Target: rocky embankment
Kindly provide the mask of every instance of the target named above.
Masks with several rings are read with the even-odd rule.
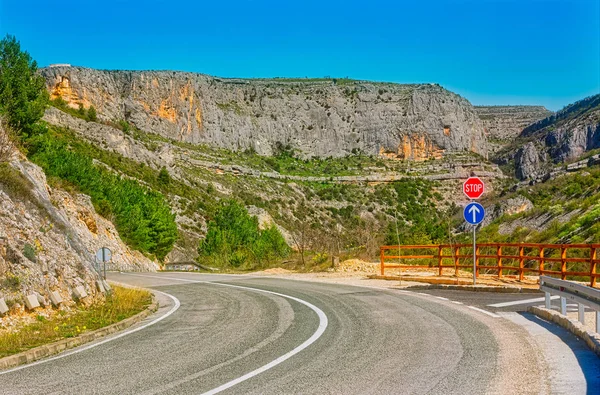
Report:
[[[422,160],[442,156],[445,152],[470,151],[486,156],[487,146],[483,126],[472,105],[465,99],[434,84],[406,85],[330,79],[304,80],[271,79],[265,80],[222,79],[200,74],[165,71],[105,71],[76,67],[50,67],[41,70],[52,98],[61,98],[74,108],[95,106],[100,119],[111,121],[125,120],[143,131],[156,133],[175,140],[193,143],[203,143],[232,150],[252,150],[262,155],[271,155],[284,148],[292,148],[305,157],[337,157],[359,152],[369,155],[384,155],[392,158]]]
[[[94,253],[101,246],[109,247],[113,252],[114,269],[152,271],[157,269],[158,265],[139,253],[131,250],[122,243],[112,223],[97,215],[87,196],[79,194],[72,195],[63,191],[51,188],[47,185],[45,175],[41,169],[15,152],[10,162],[0,164],[0,198],[2,202],[0,209],[0,330],[34,318],[26,310],[35,310],[35,314],[50,315],[55,311],[52,307],[69,307],[77,302],[88,304],[103,296],[96,283],[100,278],[94,267]],[[31,295],[40,306],[33,308],[27,306],[27,297]],[[80,294],[82,288],[87,296]]]

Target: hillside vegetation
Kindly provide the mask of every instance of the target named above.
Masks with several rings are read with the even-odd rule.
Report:
[[[108,218],[112,218],[121,237],[125,242],[135,249],[155,255],[160,261],[168,254],[177,238],[177,228],[170,207],[161,194],[141,184],[137,180],[126,178],[94,163],[88,154],[87,144],[69,144],[69,140],[63,137],[54,127],[50,127],[47,132],[25,139],[24,143],[28,148],[29,159],[43,168],[50,180],[63,187],[74,186],[78,190],[90,196],[98,213]]]

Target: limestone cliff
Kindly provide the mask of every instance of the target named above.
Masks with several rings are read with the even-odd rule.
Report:
[[[355,152],[396,158],[421,160],[440,156],[447,152],[470,151],[487,156],[487,146],[482,123],[470,103],[458,95],[432,84],[406,85],[330,79],[310,80],[267,79],[261,80],[223,79],[199,74],[164,71],[106,71],[75,67],[50,67],[41,70],[52,98],[62,98],[72,107],[94,105],[101,119],[108,121],[126,120],[141,130],[156,133],[172,139],[193,143],[204,143],[232,150],[253,150],[262,155],[270,155],[284,147],[296,149],[302,157],[339,157]]]
[[[475,110],[482,122],[489,142],[489,151],[496,151],[502,148],[506,143],[520,135],[523,129],[534,123],[553,114],[543,106],[474,106]]]

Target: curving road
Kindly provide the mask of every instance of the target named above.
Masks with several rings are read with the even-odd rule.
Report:
[[[157,314],[139,325],[144,328],[83,351],[9,372],[0,372],[0,393],[5,394],[101,394],[159,394],[247,393],[262,394],[306,393],[347,394],[360,393],[379,394],[402,393],[460,394],[507,393],[551,393],[545,360],[528,331],[508,319],[495,318],[450,301],[404,291],[373,289],[342,285],[239,276],[164,273],[160,274],[110,274],[110,280],[152,288],[167,294],[158,295],[162,306]]]

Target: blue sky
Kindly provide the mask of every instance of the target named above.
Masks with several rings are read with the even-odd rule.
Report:
[[[553,111],[583,97],[600,92],[600,0],[507,0],[353,1],[211,1],[81,1],[65,0],[58,2],[43,0],[18,1],[0,0],[0,34],[13,33],[40,64],[63,63],[105,69],[171,69],[197,72],[226,77],[319,77],[328,76],[403,83],[434,82],[462,95],[475,104],[542,104]]]

